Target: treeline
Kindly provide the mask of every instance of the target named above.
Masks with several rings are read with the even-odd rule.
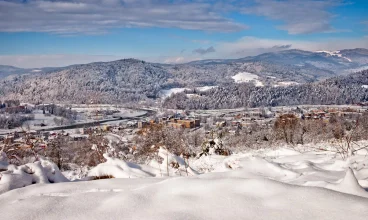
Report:
[[[12,129],[17,127],[21,127],[25,121],[32,120],[34,119],[34,115],[32,114],[1,114],[0,117],[0,129]]]
[[[184,93],[180,93],[174,94],[166,99],[163,104],[164,108],[177,109],[219,109],[245,107],[276,106],[301,105],[309,104],[311,105],[352,104],[368,101],[368,88],[364,85],[368,85],[368,69],[348,76],[340,77],[335,77],[321,82],[304,84],[285,87],[255,87],[254,85],[245,83],[241,84],[229,84],[225,86],[214,88],[198,96],[193,97],[189,97]]]

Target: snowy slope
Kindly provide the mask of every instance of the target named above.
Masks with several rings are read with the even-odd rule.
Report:
[[[321,145],[314,148],[287,149],[289,148],[265,149],[232,155],[227,157],[214,155],[193,159],[189,163],[192,170],[187,174],[183,172],[174,174],[170,167],[170,177],[164,176],[166,160],[161,165],[162,171],[157,172],[157,164],[137,165],[109,158],[90,172],[90,176],[105,175],[114,175],[121,178],[95,181],[67,182],[55,184],[37,184],[0,194],[0,207],[1,219],[143,219],[283,219],[367,219],[368,192],[363,188],[368,188],[368,160],[365,149],[345,162],[333,152]],[[159,155],[163,158],[167,158],[169,163],[174,160],[182,167],[186,162],[160,148]]]
[[[258,80],[259,76],[248,72],[239,72],[239,73],[233,76],[232,75],[232,79],[236,82],[234,83],[242,83],[246,82],[246,83],[250,82],[254,83],[254,85],[258,87],[262,87],[263,85],[263,84],[259,79]]]
[[[350,58],[346,57],[344,57],[341,53],[340,55],[340,51],[316,51],[317,53],[321,53],[325,54],[329,56],[334,56],[345,59],[350,62],[352,62],[352,60]]]

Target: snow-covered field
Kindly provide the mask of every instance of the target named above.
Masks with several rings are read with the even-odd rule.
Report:
[[[186,90],[190,90],[190,88],[170,88],[172,89],[162,90],[160,91],[161,95],[159,95],[163,98],[169,97],[169,96],[173,94],[182,92]],[[218,86],[204,86],[202,87],[196,87],[197,90],[202,91],[206,91],[216,87]]]
[[[274,87],[282,86],[281,87],[285,86],[283,87],[294,85],[298,85],[299,83],[298,82],[290,81],[286,81],[282,82],[278,82],[275,86],[274,84]]]
[[[161,97],[165,98],[170,96],[172,94],[179,93],[184,91],[188,88],[174,88],[166,90],[161,90],[160,93],[161,93]]]
[[[42,110],[35,110],[31,113],[34,115],[34,118],[35,119],[24,122],[22,127],[20,127],[12,129],[0,129],[0,134],[4,134],[17,131],[28,130],[28,129],[33,130],[46,129],[53,128],[57,126],[55,123],[54,119],[57,118],[57,119],[61,119],[63,117],[58,117],[53,115],[51,116],[47,116],[44,114],[43,114]],[[43,127],[37,126],[34,125],[39,125],[42,123],[46,125],[46,126]]]
[[[108,157],[106,162],[89,171],[89,176],[112,175],[119,178],[91,181],[82,181],[51,184],[37,184],[9,191],[0,195],[0,207],[1,219],[161,219],[302,219],[367,219],[368,192],[363,188],[368,188],[368,158],[365,150],[345,161],[333,152],[317,146],[301,153],[298,149],[281,148],[253,151],[226,156],[211,155],[191,160],[187,162],[179,157],[175,157],[161,149],[159,153],[164,159],[162,164],[154,162],[144,165],[136,165]],[[46,162],[47,176],[57,180],[62,180],[57,169]],[[0,187],[4,189],[4,182],[13,174],[1,174]],[[181,166],[177,169],[169,168],[165,165],[175,161]],[[37,178],[32,181],[38,182]]]
[[[239,72],[239,73],[232,77],[236,83],[253,82],[255,86],[260,87],[264,86],[262,82],[258,80],[259,76],[256,75],[251,73],[245,72]]]

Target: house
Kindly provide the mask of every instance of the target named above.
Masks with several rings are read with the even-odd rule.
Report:
[[[79,141],[86,140],[88,137],[88,135],[83,135],[75,134],[71,134],[70,137],[73,141]]]
[[[195,125],[195,127],[200,127],[200,120],[198,119],[194,119]]]
[[[262,112],[258,111],[251,111],[244,113],[244,117],[251,118],[261,118],[263,116]]]
[[[185,126],[183,124],[170,122],[169,124],[168,122],[168,126],[170,127],[179,129],[180,128],[185,128]]]
[[[176,120],[176,123],[181,124],[185,127],[183,128],[192,128],[199,127],[200,125],[200,120],[198,119],[183,119],[181,120]]]
[[[231,124],[233,127],[241,127],[241,122],[239,121],[232,121]]]
[[[25,106],[15,106],[11,107],[6,107],[5,110],[6,113],[16,113],[25,112],[27,110]]]
[[[127,126],[129,127],[133,127],[137,126],[137,122],[133,121],[129,121],[128,123],[127,121]]]
[[[193,128],[195,127],[195,123],[194,120],[177,120],[177,123],[183,125],[184,128]]]
[[[107,125],[103,125],[102,129],[105,133],[106,132],[111,130],[111,126]]]
[[[148,126],[150,124],[148,122],[144,121],[139,121],[138,124],[138,128],[141,129],[142,129]]]
[[[119,126],[114,126],[112,130],[112,132],[115,132],[116,133],[122,130],[123,130],[123,128]]]
[[[226,125],[226,121],[221,121],[223,122],[216,122],[216,127],[225,127]]]

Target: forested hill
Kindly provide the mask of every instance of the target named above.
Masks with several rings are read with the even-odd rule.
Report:
[[[188,96],[187,94],[181,93],[174,94],[165,100],[163,105],[167,108],[188,109],[215,109],[245,107],[276,106],[298,105],[305,104],[321,104],[325,105],[336,104],[352,104],[368,101],[368,69],[351,75],[331,78],[321,82],[303,84],[285,87],[256,87],[250,83],[234,84],[230,84],[227,86],[215,88],[197,95]]]
[[[151,63],[134,59],[125,59],[109,62],[104,62],[76,65],[60,68],[22,69],[11,67],[0,68],[0,79],[2,74],[7,77],[0,80],[0,94],[3,99],[18,99],[24,102],[82,103],[138,103],[139,101],[159,98],[165,90],[214,86],[218,86],[226,90],[239,90],[242,94],[244,88],[235,84],[241,82],[249,82],[266,88],[252,88],[263,92],[259,94],[274,94],[278,90],[284,90],[283,88],[275,89],[270,87],[317,82],[329,78],[359,70],[363,68],[368,68],[368,49],[354,49],[331,52],[315,52],[296,50],[288,50],[262,54],[258,56],[238,59],[218,60],[205,60],[182,64],[167,64]],[[273,97],[269,101],[270,95],[263,97],[253,94],[248,105],[259,105],[257,103],[280,104],[280,97]],[[243,100],[236,99],[232,105],[244,105]],[[217,99],[222,99],[223,93],[219,92]],[[221,104],[216,104],[216,108],[219,108]]]
[[[77,65],[58,71],[47,73],[17,76],[2,82],[0,86],[1,91],[5,97],[13,97],[23,101],[36,102],[56,102],[85,103],[95,102],[100,103],[106,103],[130,101],[136,101],[145,98],[155,96],[161,88],[163,84],[167,82],[171,75],[160,66],[133,59],[127,59],[104,63],[104,62],[81,65]]]

